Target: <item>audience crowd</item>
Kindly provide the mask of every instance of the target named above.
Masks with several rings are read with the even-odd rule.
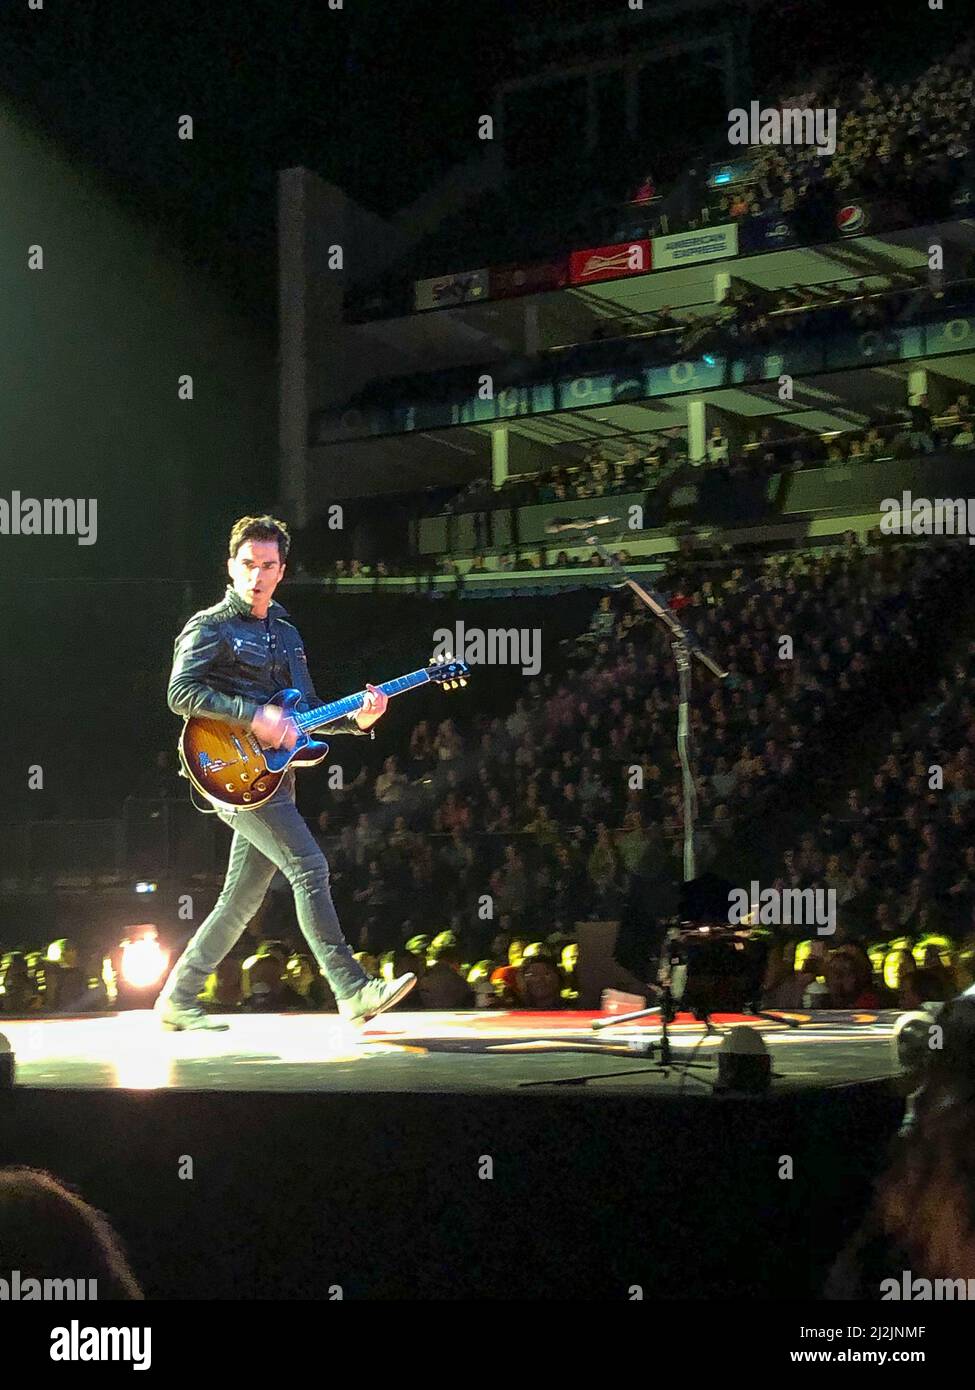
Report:
[[[837,234],[836,214],[846,204],[867,205],[864,230],[883,231],[965,212],[975,189],[975,156],[971,136],[973,97],[971,40],[905,82],[884,81],[871,73],[852,74],[840,66],[812,75],[804,91],[770,94],[760,107],[836,111],[836,148],[832,155],[810,144],[730,146],[727,127],[716,130],[713,144],[685,162],[674,178],[662,181],[649,171],[646,140],[624,141],[616,161],[618,184],[610,188],[599,165],[585,170],[580,181],[556,180],[541,190],[536,169],[531,186],[516,176],[450,219],[410,253],[409,262],[363,297],[363,307],[375,315],[396,311],[399,287],[411,288],[413,279],[468,265],[555,260],[574,249],[645,239],[733,221],[746,233],[754,227],[759,247],[764,227],[786,225],[799,242],[824,241]],[[736,179],[730,186],[710,179],[713,169],[734,164]],[[471,246],[479,247],[478,261],[471,262]]]
[[[970,642],[950,673],[939,680],[936,693],[904,728],[892,731],[889,749],[861,785],[850,789],[843,803],[800,837],[798,844],[784,852],[777,888],[832,890],[837,909],[836,951],[814,942],[800,974],[794,972],[796,941],[790,941],[776,955],[774,997],[800,998],[817,975],[827,988],[819,996],[819,1007],[871,1007],[870,1000],[892,1000],[907,1009],[927,1000],[945,1000],[975,982],[975,661],[975,642]],[[833,978],[839,961],[842,979]]]
[[[973,170],[971,127],[975,90],[972,68],[971,40],[942,61],[934,63],[910,83],[882,83],[868,73],[852,86],[839,70],[822,74],[811,90],[780,100],[779,106],[837,111],[837,148],[831,156],[813,146],[794,144],[752,147],[751,156],[753,182],[744,193],[735,191],[722,197],[718,212],[729,218],[794,216],[800,219],[807,206],[826,197],[830,208],[852,201],[880,201],[888,211],[888,223],[907,226],[949,214],[954,193]]]

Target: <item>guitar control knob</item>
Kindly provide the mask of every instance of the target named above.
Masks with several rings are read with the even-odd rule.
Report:
[[[261,781],[255,784],[255,789],[260,792],[266,791],[266,782]]]
[[[250,792],[244,792],[242,798],[245,803],[249,802],[253,799]]]
[[[225,789],[229,792],[234,792],[235,788],[234,782],[225,784]]]

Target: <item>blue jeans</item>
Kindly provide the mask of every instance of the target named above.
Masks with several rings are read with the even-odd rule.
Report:
[[[234,832],[225,882],[216,904],[190,940],[168,978],[160,997],[172,1000],[177,1007],[186,1007],[196,999],[209,977],[239,939],[261,905],[275,873],[280,870],[293,889],[298,923],[337,1001],[351,998],[369,980],[344,938],[330,892],[328,862],[294,804],[294,771],[289,769],[275,795],[261,808],[238,812],[219,810],[218,815]]]

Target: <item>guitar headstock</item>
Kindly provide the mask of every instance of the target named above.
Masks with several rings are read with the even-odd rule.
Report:
[[[452,658],[449,653],[444,661],[438,661],[434,656],[429,661],[429,673],[431,681],[441,684],[447,690],[465,686],[470,673],[468,666],[465,662]]]

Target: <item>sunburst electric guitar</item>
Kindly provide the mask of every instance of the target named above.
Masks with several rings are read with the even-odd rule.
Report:
[[[192,785],[214,805],[228,809],[255,809],[271,799],[289,766],[307,767],[319,764],[328,756],[329,743],[311,738],[310,733],[362,709],[368,692],[363,691],[301,713],[296,711],[302,693],[289,687],[266,702],[280,707],[292,718],[300,733],[295,747],[275,749],[260,742],[247,724],[234,724],[198,716],[186,720],[177,746],[183,767]],[[427,667],[382,684],[377,689],[392,697],[432,682],[449,689],[466,684],[470,669],[462,660],[432,661]]]

